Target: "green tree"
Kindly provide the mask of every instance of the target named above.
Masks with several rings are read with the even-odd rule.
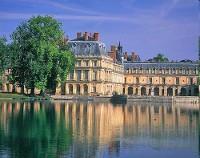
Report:
[[[64,33],[61,28],[61,23],[58,23],[56,20],[49,16],[36,16],[38,17],[33,17],[23,23],[19,26],[17,28],[15,32],[13,32],[12,37],[13,42],[12,43],[12,56],[13,54],[12,77],[13,81],[23,88],[25,86],[31,90],[31,94],[34,94],[34,88],[40,89],[43,93],[47,85],[48,78],[51,78],[51,74],[57,79],[59,74],[63,79],[66,75],[66,74],[73,64],[73,59],[71,53],[68,49],[62,51],[62,46],[61,44],[63,40]],[[63,58],[59,58],[61,55],[65,57],[70,60],[65,61],[65,66],[62,66],[62,64],[55,65],[55,57],[57,63],[62,63]],[[55,66],[62,70],[58,72],[66,72],[62,73],[52,74],[52,70]]]
[[[154,57],[153,60],[155,62],[168,62],[170,60],[162,54],[158,53],[160,54],[156,54],[158,55]]]
[[[53,93],[55,93],[55,90],[58,83],[61,83],[65,81],[68,73],[74,68],[74,63],[75,59],[74,55],[70,52],[66,43],[67,42],[63,42],[60,44],[60,48],[58,53],[53,55],[53,65],[54,65],[51,70],[51,74],[48,78],[48,82],[47,87],[48,89],[52,90]]]
[[[8,67],[8,56],[9,56],[8,54],[9,50],[8,52],[8,47],[6,43],[6,38],[2,37],[0,37],[0,80],[0,84],[2,84],[2,80],[1,79],[2,79],[2,75],[7,67]]]

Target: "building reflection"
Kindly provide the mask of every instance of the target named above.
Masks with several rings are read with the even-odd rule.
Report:
[[[109,103],[101,103],[85,102],[81,103],[75,102],[65,102],[43,103],[33,102],[35,103],[18,102],[14,103],[10,102],[0,102],[0,128],[3,129],[6,134],[9,135],[9,120],[18,115],[21,110],[22,114],[32,111],[33,115],[43,112],[43,114],[47,113],[50,109],[55,111],[55,124],[58,124],[63,121],[66,127],[72,132],[72,142],[69,148],[61,155],[70,155],[75,158],[82,157],[101,157],[106,152],[109,154],[119,154],[121,146],[128,144],[133,146],[138,143],[141,142],[146,145],[156,148],[160,148],[165,147],[170,148],[175,146],[179,148],[186,146],[193,146],[193,148],[198,147],[198,142],[199,114],[198,109],[196,110],[185,109],[181,107],[168,104],[163,104],[137,103],[133,103],[125,105],[113,105]],[[174,143],[175,139],[179,140],[178,143]],[[46,119],[52,119],[50,118],[46,116]]]

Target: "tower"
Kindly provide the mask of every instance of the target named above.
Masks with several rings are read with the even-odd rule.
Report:
[[[117,50],[116,57],[117,61],[122,63],[123,51],[123,47],[121,45],[120,40],[117,48]]]

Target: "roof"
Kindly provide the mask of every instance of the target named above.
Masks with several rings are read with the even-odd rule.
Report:
[[[108,56],[107,53],[105,44],[101,42],[97,41],[69,41],[68,44],[71,51],[77,56]]]
[[[158,63],[142,62],[124,62],[123,65],[124,63],[124,68],[127,69],[141,68],[144,69],[150,69],[154,68],[157,69],[166,68],[164,69],[169,68],[191,68],[193,69],[198,68],[198,63],[184,62],[170,62],[160,63],[156,62]]]

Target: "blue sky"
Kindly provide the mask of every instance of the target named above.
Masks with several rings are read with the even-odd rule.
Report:
[[[101,40],[107,45],[108,49],[111,44],[117,44],[120,40],[125,51],[138,53],[143,60],[150,58],[159,53],[163,53],[172,60],[188,59],[197,60],[198,56],[198,37],[199,33],[198,24],[198,14],[199,4],[198,0],[0,0],[0,36],[4,35],[9,38],[9,36],[21,22],[34,15],[50,15],[63,23],[63,29],[70,38],[74,38],[76,36],[76,32],[99,32]]]

